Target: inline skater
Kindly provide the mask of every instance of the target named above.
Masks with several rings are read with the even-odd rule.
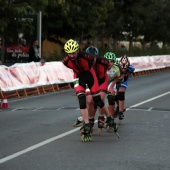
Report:
[[[115,61],[116,57],[114,53],[110,52],[109,52],[104,55],[104,59],[103,57],[99,57],[96,59],[95,70],[98,80],[100,88],[100,92],[103,103],[105,100],[105,96],[107,92],[108,84],[108,76],[107,71],[111,69]],[[118,127],[116,123],[115,124],[114,119],[110,113],[109,111],[109,116],[107,118],[105,124],[104,121],[104,114],[103,116],[101,112],[99,107],[98,127],[99,129],[98,128],[99,135],[101,134],[102,130],[103,127],[107,128],[109,126],[116,134],[119,138],[118,132],[117,134]]]
[[[90,122],[93,128],[94,124],[94,120],[95,122],[94,116],[96,112],[97,108],[96,104],[95,106],[92,98],[92,97],[90,93],[90,88],[89,90],[88,85],[86,85],[86,89],[87,105],[89,119],[89,123]],[[94,67],[96,60],[96,58],[98,54],[99,53],[97,48],[92,46],[86,48],[86,52],[90,54],[90,55],[94,57],[93,67]],[[81,115],[80,117],[78,117],[76,121],[75,121],[73,125],[74,127],[78,125],[83,122],[83,119]]]
[[[123,55],[120,60],[120,76],[116,86],[117,86],[117,95],[116,97],[118,106],[116,110],[118,111],[116,111],[118,114],[118,119],[120,120],[119,124],[122,122],[120,121],[124,119],[124,114],[122,113],[126,110],[124,109],[125,101],[125,93],[129,82],[130,76],[130,74],[134,72],[135,69],[133,65],[131,65],[128,57],[126,56],[128,55]]]
[[[115,54],[111,52],[107,52],[109,53],[106,53],[104,57],[109,59],[110,58],[114,58],[114,62],[111,66],[111,68],[107,73],[109,78],[108,87],[108,91],[107,89],[108,96],[107,94],[109,112],[112,117],[115,117],[114,113],[115,105],[116,88],[116,82],[118,81],[120,74],[120,70],[118,66],[115,65],[118,64],[118,60],[115,55]]]
[[[62,61],[65,66],[73,70],[74,74],[74,88],[77,95],[79,101],[80,111],[83,118],[84,123],[83,127],[83,131],[81,135],[81,139],[83,142],[92,140],[91,131],[91,124],[89,123],[88,116],[88,111],[86,105],[86,93],[85,95],[86,84],[87,84],[90,90],[90,92],[94,101],[104,114],[108,116],[109,112],[106,106],[101,99],[99,86],[97,78],[95,72],[93,68],[94,61],[94,57],[87,53],[79,50],[79,44],[74,40],[70,39],[65,43],[64,48],[64,49],[67,54],[65,58]]]

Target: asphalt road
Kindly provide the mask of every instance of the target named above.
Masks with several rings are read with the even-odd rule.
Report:
[[[79,127],[73,127],[73,122],[80,116],[77,98],[73,90],[63,90],[59,92],[36,96],[29,96],[28,98],[7,100],[10,108],[0,112],[0,170],[88,170],[170,170],[170,111],[170,71],[131,78],[129,84],[126,94],[126,107],[125,118],[119,128],[120,139],[117,138],[114,133],[103,130],[102,136],[98,136],[97,131],[97,125],[96,123],[92,141],[86,143],[80,142],[80,136]],[[99,116],[97,112],[96,119]]]

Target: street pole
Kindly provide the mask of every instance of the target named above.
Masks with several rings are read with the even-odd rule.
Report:
[[[40,49],[39,53],[39,57],[42,58],[42,41],[41,43],[42,38],[41,40],[42,34],[42,13],[43,12],[39,11],[38,16],[37,28],[38,38]]]

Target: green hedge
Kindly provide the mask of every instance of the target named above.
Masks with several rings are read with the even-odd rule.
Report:
[[[129,51],[124,50],[120,49],[115,49],[115,50],[104,47],[100,48],[99,49],[99,56],[103,56],[105,53],[111,51],[109,52],[113,52],[115,53],[117,57],[121,57],[122,55],[126,53],[129,57],[144,56],[163,55],[170,55],[170,49],[168,48],[161,48],[157,47],[147,48],[144,50],[143,50],[139,48],[134,48]],[[57,52],[50,53],[48,57],[44,56],[44,59],[47,61],[61,61],[64,57],[66,55],[63,50],[62,53],[62,55],[57,54]]]

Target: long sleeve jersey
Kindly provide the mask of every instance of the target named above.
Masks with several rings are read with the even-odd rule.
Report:
[[[94,57],[93,57],[87,53],[83,51],[79,51],[79,53],[78,53],[76,58],[74,59],[76,60],[73,60],[67,55],[62,61],[65,66],[71,69],[76,73],[87,71],[89,71],[92,67],[94,59]]]

